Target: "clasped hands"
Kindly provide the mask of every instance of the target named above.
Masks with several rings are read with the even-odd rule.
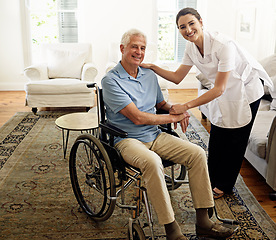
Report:
[[[177,105],[172,105],[169,111],[170,114],[173,115],[182,115],[183,118],[179,121],[174,122],[174,129],[178,128],[177,127],[177,123],[179,122],[183,133],[185,133],[189,124],[189,121],[190,115],[187,111],[188,109],[185,104],[175,104]]]

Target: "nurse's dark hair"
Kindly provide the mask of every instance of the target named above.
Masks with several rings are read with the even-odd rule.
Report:
[[[176,24],[178,28],[178,22],[180,17],[189,14],[194,15],[200,22],[201,17],[199,13],[193,8],[191,8],[187,7],[189,8],[184,8],[179,11],[176,17]]]

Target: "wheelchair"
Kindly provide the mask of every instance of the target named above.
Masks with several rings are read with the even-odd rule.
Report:
[[[123,160],[120,154],[114,146],[114,137],[118,136],[122,138],[127,137],[127,133],[106,122],[105,115],[105,110],[102,95],[102,90],[94,83],[86,85],[87,87],[94,88],[97,98],[97,108],[99,124],[98,132],[96,135],[82,134],[76,139],[70,151],[69,166],[70,177],[73,191],[78,203],[83,211],[92,219],[97,222],[106,220],[110,218],[116,206],[123,210],[129,210],[131,214],[128,225],[128,239],[138,240],[142,240],[146,239],[144,228],[149,227],[150,238],[155,239],[153,228],[153,220],[151,208],[148,199],[146,190],[142,183],[141,174],[140,170],[129,165]],[[166,184],[169,191],[179,188],[184,183],[188,183],[185,180],[186,174],[186,170],[184,166],[172,163],[171,161],[162,160],[164,167]],[[125,191],[134,185],[136,190],[135,202],[128,205],[125,201]],[[178,137],[177,133],[171,128],[171,124],[160,126],[161,130]],[[143,203],[147,218],[147,223],[142,226],[141,222],[139,219],[142,209]]]

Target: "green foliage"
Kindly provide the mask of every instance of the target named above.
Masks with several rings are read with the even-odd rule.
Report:
[[[173,20],[174,16],[171,14],[161,14],[159,15],[158,38],[158,46],[159,56],[159,60],[174,60],[174,46],[175,42],[174,37],[174,31],[175,25],[174,27]]]
[[[57,0],[30,0],[31,7],[30,18],[31,31],[32,47],[33,58],[34,60],[38,59],[39,54],[39,46],[44,43],[52,43],[58,41],[58,27],[57,4]]]
[[[31,12],[31,31],[33,42],[32,40],[33,43],[38,45],[45,42],[46,39],[47,41],[46,43],[55,42],[57,38],[58,33],[58,29],[57,12],[52,7],[51,9],[53,10],[49,11]]]

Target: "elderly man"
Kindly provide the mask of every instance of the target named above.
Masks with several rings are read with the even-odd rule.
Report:
[[[214,204],[207,167],[206,155],[202,148],[196,145],[166,133],[161,132],[158,128],[157,124],[175,123],[180,122],[183,131],[185,131],[189,120],[189,114],[187,113],[176,115],[155,115],[156,109],[161,109],[169,111],[171,105],[165,101],[162,94],[155,74],[150,70],[139,67],[140,63],[143,61],[146,49],[146,36],[138,30],[132,29],[125,33],[122,37],[120,48],[122,55],[121,61],[110,71],[106,75],[102,80],[103,98],[106,108],[106,115],[109,122],[128,133],[128,137],[124,139],[118,137],[115,140],[115,146],[120,152],[123,158],[127,163],[140,169],[145,183],[150,200],[157,214],[160,225],[164,223],[167,239],[172,240],[186,239],[174,217],[174,212],[171,203],[169,194],[166,186],[161,158],[163,158],[179,164],[185,165],[188,172],[190,189],[194,206],[196,210],[196,232],[198,236],[204,236],[216,238],[227,237],[231,235],[233,231],[218,224],[210,220],[208,214],[208,208],[212,208]]]

